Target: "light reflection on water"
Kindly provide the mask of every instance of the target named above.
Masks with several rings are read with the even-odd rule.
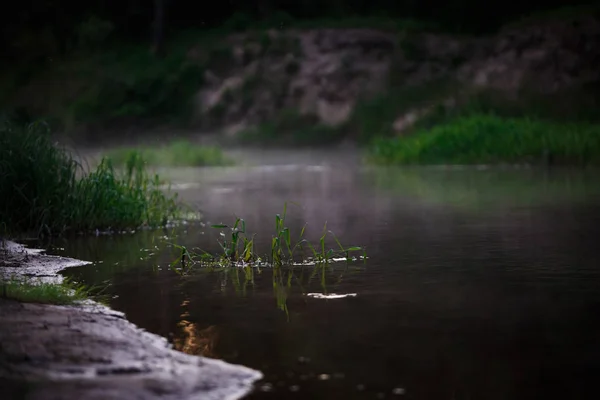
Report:
[[[175,347],[188,353],[220,358],[262,370],[267,378],[249,398],[374,398],[378,396],[423,399],[525,399],[547,397],[583,398],[595,381],[593,370],[600,367],[599,266],[597,239],[600,235],[599,181],[595,172],[477,169],[359,169],[333,163],[304,165],[295,161],[293,167],[202,169],[169,170],[169,176],[180,185],[181,197],[201,209],[205,225],[193,224],[174,231],[142,232],[135,235],[79,239],[59,244],[69,256],[98,262],[94,266],[74,269],[68,273],[89,284],[107,283],[113,307],[126,313],[132,322],[171,339]],[[235,216],[243,216],[261,251],[267,251],[275,224],[274,217],[286,201],[300,204],[288,209],[288,224],[297,233],[306,222],[308,239],[317,242],[325,222],[344,244],[367,246],[368,262],[340,263],[324,268],[305,266],[292,269],[201,269],[182,277],[168,266],[178,255],[169,242],[216,252],[218,232],[206,224],[232,221]],[[357,294],[339,299],[314,298],[306,294]]]

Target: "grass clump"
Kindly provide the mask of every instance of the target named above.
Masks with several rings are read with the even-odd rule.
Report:
[[[304,237],[306,227],[302,228],[297,239],[293,241],[290,229],[286,225],[287,203],[282,214],[275,215],[275,231],[272,237],[269,254],[261,257],[255,249],[254,236],[250,237],[246,234],[246,223],[244,219],[237,217],[233,225],[219,224],[210,227],[221,230],[222,240],[218,242],[222,250],[221,254],[215,255],[202,251],[191,251],[182,246],[175,245],[181,252],[180,258],[174,261],[172,267],[180,262],[184,269],[190,265],[199,264],[203,266],[236,267],[271,266],[276,268],[284,266],[303,265],[320,265],[342,260],[350,261],[357,258],[351,257],[350,253],[362,252],[362,258],[366,260],[366,253],[362,247],[354,246],[347,247],[343,246],[336,236],[325,225],[318,244],[313,244]],[[328,236],[333,238],[336,248],[327,248],[326,241]]]
[[[423,129],[405,138],[384,138],[374,140],[370,148],[369,159],[378,164],[492,164],[500,163],[557,164],[579,165],[596,164],[600,161],[600,125],[588,123],[553,123],[537,119],[523,118],[504,118],[491,114],[474,114],[456,118],[429,129]]]
[[[89,298],[88,289],[83,286],[67,281],[61,283],[31,282],[12,279],[4,282],[0,282],[0,298],[16,300],[21,302],[64,305],[69,305]]]
[[[4,121],[0,126],[0,186],[4,195],[0,198],[0,224],[9,232],[33,232],[39,235],[53,235],[67,232],[111,229],[115,230],[134,229],[142,225],[159,226],[178,215],[177,195],[167,194],[161,190],[162,183],[158,176],[151,176],[145,171],[143,161],[135,156],[127,160],[125,173],[119,175],[109,160],[103,159],[97,169],[88,173],[66,150],[56,147],[51,139],[48,127],[42,123],[35,123],[25,127],[16,126]]]
[[[168,196],[160,189],[163,183],[158,175],[150,176],[145,170],[143,160],[137,157],[131,157],[126,162],[125,174],[118,174],[109,160],[105,159],[101,162],[97,169],[78,181],[75,190],[77,199],[69,216],[72,221],[71,227],[79,230],[102,229],[134,229],[142,225],[155,227],[167,225],[169,219],[175,218],[179,215],[176,200],[176,195]]]
[[[140,157],[146,164],[156,166],[216,166],[231,165],[233,162],[223,154],[222,150],[217,147],[196,145],[186,140],[177,140],[163,147],[120,148],[108,151],[105,155],[110,161],[116,165],[124,165],[132,157]]]
[[[302,228],[297,238],[293,240],[291,230],[286,225],[287,203],[282,214],[275,215],[275,231],[271,238],[269,252],[261,257],[255,245],[255,238],[247,234],[246,223],[242,218],[236,218],[233,225],[219,224],[210,226],[219,230],[222,238],[219,242],[221,254],[211,254],[201,250],[190,250],[183,246],[172,245],[181,252],[177,259],[172,262],[171,267],[177,273],[185,275],[195,266],[206,267],[211,271],[215,270],[223,272],[225,278],[230,275],[236,291],[244,296],[248,286],[254,284],[255,271],[261,272],[260,267],[272,267],[273,289],[278,308],[289,316],[287,305],[287,298],[292,286],[292,281],[298,279],[294,271],[297,266],[302,272],[304,267],[312,267],[309,282],[320,275],[324,292],[327,292],[325,285],[326,270],[329,271],[332,263],[343,261],[349,262],[361,259],[366,261],[366,250],[362,247],[354,246],[344,247],[336,236],[324,225],[322,233],[317,244],[312,243],[304,237],[306,227]],[[328,237],[333,238],[334,248],[329,248],[327,242]],[[352,254],[360,251],[361,256],[352,256]],[[244,278],[244,283],[240,279],[240,271]]]

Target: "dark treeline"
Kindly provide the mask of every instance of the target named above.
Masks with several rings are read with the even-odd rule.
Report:
[[[442,29],[465,33],[489,33],[506,21],[531,13],[566,5],[577,5],[595,3],[591,1],[535,0],[524,2],[508,2],[504,0],[273,0],[248,1],[244,0],[202,1],[167,0],[90,0],[83,2],[68,2],[64,0],[23,0],[13,3],[0,14],[0,26],[2,37],[0,49],[4,57],[23,57],[26,52],[38,53],[42,56],[64,54],[77,45],[83,37],[108,35],[123,40],[159,41],[164,37],[183,29],[198,28],[213,28],[223,24],[234,16],[239,20],[267,20],[276,24],[278,19],[284,21],[321,18],[341,18],[353,16],[379,16],[423,20],[435,23]]]

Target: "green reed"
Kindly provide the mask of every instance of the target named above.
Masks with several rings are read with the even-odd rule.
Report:
[[[152,226],[164,225],[168,220],[177,218],[179,211],[176,194],[164,193],[159,176],[147,174],[142,159],[133,155],[126,160],[124,172],[117,171],[109,160],[103,159],[95,170],[88,172],[72,156],[68,151],[55,145],[47,124],[38,122],[25,126],[16,126],[7,121],[0,121],[0,186],[3,194],[0,198],[0,226],[9,234],[30,233],[41,235],[53,235],[71,232],[88,232],[94,230],[118,230],[135,229],[143,225]]]
[[[262,256],[256,251],[254,235],[248,237],[245,219],[237,217],[232,225],[220,224],[211,225],[211,228],[221,230],[220,234],[223,239],[218,241],[221,250],[220,254],[213,255],[202,250],[192,251],[184,246],[173,244],[174,247],[180,251],[180,256],[171,265],[175,270],[184,271],[192,265],[227,267],[257,267],[266,266],[277,267],[299,265],[316,265],[325,264],[339,260],[352,261],[351,253],[362,252],[362,258],[366,259],[366,253],[364,247],[354,246],[344,247],[333,232],[327,229],[326,222],[317,246],[305,238],[306,226],[302,227],[297,238],[293,241],[291,231],[286,225],[287,207],[286,202],[282,213],[275,216],[275,230],[272,236],[270,250],[268,256]],[[338,248],[328,248],[326,244],[327,237],[332,237]],[[298,253],[302,253],[301,258]],[[177,267],[178,263],[181,267]]]

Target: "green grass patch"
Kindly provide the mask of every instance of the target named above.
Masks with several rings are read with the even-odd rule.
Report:
[[[220,148],[216,147],[198,145],[185,140],[178,140],[162,147],[128,147],[112,149],[103,155],[115,165],[124,165],[133,157],[139,158],[148,165],[157,166],[217,166],[232,165],[233,161],[226,157]]]
[[[379,164],[476,164],[517,163],[540,164],[551,163],[577,165],[598,164],[600,160],[600,125],[588,123],[553,123],[537,119],[523,118],[504,118],[491,114],[473,114],[456,118],[431,128],[418,131],[408,137],[376,139],[371,145],[368,157],[372,162]]]
[[[163,183],[157,175],[151,176],[146,172],[142,159],[135,157],[128,159],[124,173],[117,172],[109,160],[103,159],[98,167],[90,172],[84,170],[67,151],[54,145],[47,126],[42,123],[36,123],[23,127],[0,121],[0,186],[4,195],[0,198],[0,225],[9,232],[28,232],[51,235],[75,231],[135,229],[143,225],[160,226],[180,215],[176,194],[165,193],[162,189]]]
[[[58,284],[57,283],[31,282],[13,279],[5,282],[0,282],[0,297],[29,303],[55,304],[58,305],[69,305],[89,298],[89,291],[85,286],[76,284],[68,281]]]
[[[452,79],[442,78],[419,85],[405,85],[401,77],[391,76],[392,81],[388,90],[372,98],[359,101],[356,106],[349,121],[340,128],[345,134],[355,139],[360,143],[366,144],[375,138],[389,138],[394,136],[393,124],[397,118],[413,111],[426,111],[415,121],[414,125],[401,132],[405,135],[430,129],[438,125],[443,125],[451,121],[476,115],[493,114],[503,118],[528,120],[526,119],[545,120],[549,124],[568,125],[573,121],[589,123],[600,123],[600,115],[597,110],[600,105],[599,86],[594,84],[566,89],[550,94],[542,94],[530,89],[523,89],[516,98],[510,98],[504,93],[490,89],[480,90],[464,90]]]

